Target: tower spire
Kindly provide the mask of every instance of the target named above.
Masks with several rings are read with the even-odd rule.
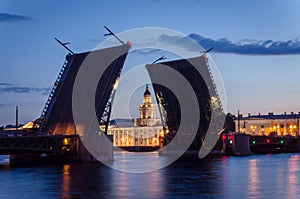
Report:
[[[148,84],[147,83],[146,88],[144,94],[143,103],[141,104],[139,109],[140,113],[140,121],[139,125],[142,126],[150,126],[154,125],[156,117],[156,115],[155,110],[156,112],[155,106],[152,102],[152,98],[151,93],[150,93]]]
[[[145,88],[144,96],[148,95],[152,95],[151,94],[149,90],[148,84],[146,84],[146,90]]]

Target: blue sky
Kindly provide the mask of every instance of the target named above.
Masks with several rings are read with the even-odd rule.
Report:
[[[66,51],[55,42],[54,37],[71,42],[70,48],[77,52],[81,52],[93,49],[98,43],[104,40],[104,25],[108,26],[116,33],[134,28],[149,27],[155,27],[170,28],[188,35],[197,36],[206,48],[212,44],[216,48],[210,54],[220,71],[224,82],[227,98],[227,111],[236,113],[238,109],[243,113],[266,113],[272,111],[278,113],[295,111],[300,111],[300,80],[299,76],[300,72],[300,2],[296,0],[285,1],[281,0],[267,0],[263,1],[255,0],[248,1],[230,0],[226,1],[208,0],[172,1],[149,0],[137,1],[89,1],[82,3],[71,1],[34,1],[0,0],[0,111],[0,125],[14,123],[14,108],[19,105],[20,121],[24,122],[38,118],[48,97],[47,93],[54,83],[65,57]],[[125,67],[129,67],[134,62],[128,61]],[[150,59],[145,56],[145,64]],[[151,59],[157,55],[152,55]]]

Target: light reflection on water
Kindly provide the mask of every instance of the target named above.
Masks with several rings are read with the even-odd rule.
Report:
[[[100,164],[101,163],[82,163],[59,165],[48,165],[32,167],[11,167],[7,164],[7,160],[3,161],[4,157],[0,156],[0,177],[1,181],[0,188],[0,198],[110,198],[209,198],[300,198],[300,154],[279,154],[277,155],[258,155],[243,157],[231,157],[209,158],[204,160],[184,159],[169,166],[169,167],[149,173],[139,174],[135,174],[117,171]],[[122,154],[122,157],[118,157],[119,163],[124,165],[126,161],[126,154]],[[152,163],[151,158],[153,154],[148,157],[146,162],[139,162],[145,165]],[[136,156],[130,154],[130,159],[138,158],[140,154]]]
[[[249,168],[248,184],[248,188],[249,198],[255,198],[260,197],[259,195],[259,191],[258,191],[260,184],[259,177],[259,173],[258,169],[259,169],[257,165],[257,159],[250,159],[249,161],[248,170]]]
[[[297,191],[299,197],[299,193],[297,189],[300,189],[299,185],[300,175],[300,164],[299,166],[300,160],[299,155],[295,155],[290,157],[289,156],[287,167],[288,165],[288,169],[287,178],[288,176],[287,185],[287,194],[288,194],[287,198],[292,198],[297,195]]]
[[[62,184],[62,198],[70,198],[71,194],[70,196],[71,185],[70,183],[71,178],[70,173],[70,167],[72,167],[68,164],[64,164],[62,170],[63,168],[63,172],[62,179],[63,177]]]
[[[114,160],[111,165],[113,169],[114,168],[120,171],[128,172],[133,173],[142,173],[149,172],[153,171],[158,169],[156,168],[162,168],[164,164],[165,165],[168,160],[166,157],[158,155],[158,152],[148,152],[150,153],[144,152],[139,153],[119,152],[115,152],[114,155]],[[152,164],[147,164],[150,163]]]

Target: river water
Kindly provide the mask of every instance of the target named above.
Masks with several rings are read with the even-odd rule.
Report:
[[[99,163],[77,163],[57,165],[49,165],[13,167],[8,164],[7,156],[0,156],[0,198],[28,198],[32,199],[51,198],[157,198],[256,198],[286,198],[290,199],[295,198],[300,199],[300,154],[275,154],[273,155],[257,155],[242,157],[226,157],[208,158],[203,160],[185,159],[174,163],[167,167],[148,173],[136,174],[117,171]],[[151,164],[151,158],[158,158],[150,153],[145,165]],[[120,164],[126,159],[126,154],[121,157],[117,153],[116,157],[117,161],[122,160]],[[139,158],[139,155],[133,156],[129,158]]]

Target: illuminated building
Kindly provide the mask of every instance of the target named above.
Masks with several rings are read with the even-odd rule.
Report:
[[[155,126],[160,123],[160,119],[156,118],[156,110],[155,106],[152,102],[152,97],[148,87],[148,85],[146,85],[146,89],[144,93],[143,103],[141,104],[139,108],[140,114],[140,118],[135,119],[135,125],[142,126]]]
[[[253,135],[265,135],[270,136],[268,135],[287,136],[299,136],[299,125],[300,113],[295,113],[291,112],[291,114],[286,114],[286,113],[275,115],[277,114],[271,113],[264,115],[259,114],[257,115],[252,115],[248,114],[248,116],[244,117],[243,118],[240,114],[240,118],[235,120],[235,126],[236,132],[238,132]]]
[[[140,114],[140,118],[132,119],[116,119],[111,121],[108,130],[108,135],[113,135],[113,145],[123,147],[130,146],[134,147],[135,146],[156,147],[161,146],[161,139],[164,135],[163,130],[160,119],[156,117],[156,108],[152,101],[152,97],[147,84],[144,94],[143,103],[139,107]]]

